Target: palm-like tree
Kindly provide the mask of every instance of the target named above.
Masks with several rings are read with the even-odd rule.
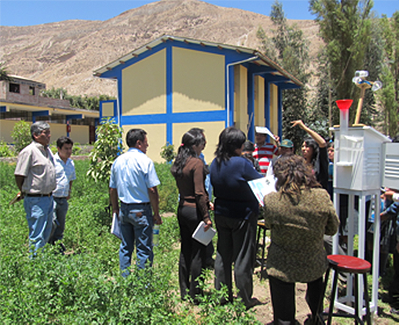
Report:
[[[6,69],[5,64],[4,62],[0,62],[0,80],[11,81],[12,79],[13,78],[9,77],[8,73]]]

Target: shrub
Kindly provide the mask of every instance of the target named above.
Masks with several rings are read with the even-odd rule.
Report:
[[[174,145],[168,143],[162,147],[162,150],[160,154],[162,158],[166,160],[167,164],[168,163],[174,160],[176,156],[176,155],[174,151]]]
[[[15,147],[15,152],[18,153],[24,148],[32,142],[32,139],[30,129],[30,125],[27,121],[21,120],[14,125],[13,132],[12,130],[11,137],[13,138]]]
[[[91,177],[96,182],[108,182],[110,177],[111,169],[112,164],[119,154],[122,153],[122,130],[118,125],[114,123],[113,119],[102,120],[102,123],[97,127],[96,132],[97,139],[94,145],[94,147],[90,154],[90,166],[87,175]]]
[[[10,148],[6,142],[2,141],[0,141],[0,157],[10,157],[14,156],[14,151]]]

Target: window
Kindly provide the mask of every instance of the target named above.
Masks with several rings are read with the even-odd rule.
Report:
[[[29,86],[29,94],[31,95],[35,95],[35,87],[31,86]]]
[[[9,86],[9,92],[14,93],[20,93],[20,85],[15,83],[10,83]]]

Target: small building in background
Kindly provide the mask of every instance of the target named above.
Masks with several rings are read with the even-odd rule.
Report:
[[[207,163],[212,161],[220,132],[228,126],[234,126],[240,129],[254,142],[255,125],[266,126],[275,134],[282,136],[282,90],[303,87],[302,83],[271,60],[256,50],[242,47],[173,36],[163,36],[94,71],[94,76],[117,80],[117,100],[100,102],[100,119],[112,116],[123,129],[124,133],[133,128],[141,128],[147,131],[150,145],[147,151],[148,156],[158,163],[163,161],[160,155],[161,148],[168,143],[174,145],[176,150],[180,144],[182,135],[191,128],[198,127],[204,129],[207,140],[207,145],[204,152]]]
[[[46,85],[42,83],[17,76],[10,75],[10,81],[0,80],[0,140],[4,141],[8,143],[13,143],[11,136],[12,131],[16,122],[23,120],[32,123],[38,121],[45,121],[49,123],[51,127],[51,141],[53,142],[61,136],[68,136],[72,138],[74,142],[82,144],[88,144],[95,141],[95,128],[99,120],[99,111],[71,108],[69,100],[49,98],[41,96],[41,91],[46,90]]]

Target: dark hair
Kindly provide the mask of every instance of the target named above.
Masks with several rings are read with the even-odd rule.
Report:
[[[181,177],[183,169],[186,164],[188,159],[192,157],[196,157],[197,154],[193,148],[193,146],[198,146],[205,143],[204,131],[199,128],[192,128],[187,132],[183,135],[181,144],[178,150],[177,156],[171,168],[171,172],[174,177]]]
[[[254,144],[250,141],[249,140],[245,142],[244,145],[243,151],[248,151],[252,152],[256,149],[255,148]]]
[[[73,141],[68,137],[64,136],[62,136],[58,138],[56,142],[57,146],[57,148],[63,149],[61,148],[65,145],[63,144],[68,144],[73,145]]]
[[[41,134],[43,130],[47,130],[50,129],[50,125],[47,122],[43,121],[39,121],[34,123],[33,123],[30,128],[31,134],[32,139],[35,140],[34,135],[37,136]]]
[[[245,134],[240,130],[233,127],[228,127],[221,132],[219,136],[219,142],[217,146],[217,150],[215,152],[217,162],[219,165],[222,161],[226,161],[230,159],[230,157],[235,156],[235,150],[240,149],[246,140]]]
[[[147,134],[144,130],[140,129],[133,129],[129,130],[126,136],[126,142],[129,148],[135,147],[137,143],[137,141],[144,141]]]
[[[301,188],[304,187],[308,189],[322,186],[318,183],[310,165],[306,163],[303,157],[293,154],[286,154],[277,159],[274,164],[274,174],[277,179],[275,186],[277,191],[289,196],[293,200],[301,194]]]

